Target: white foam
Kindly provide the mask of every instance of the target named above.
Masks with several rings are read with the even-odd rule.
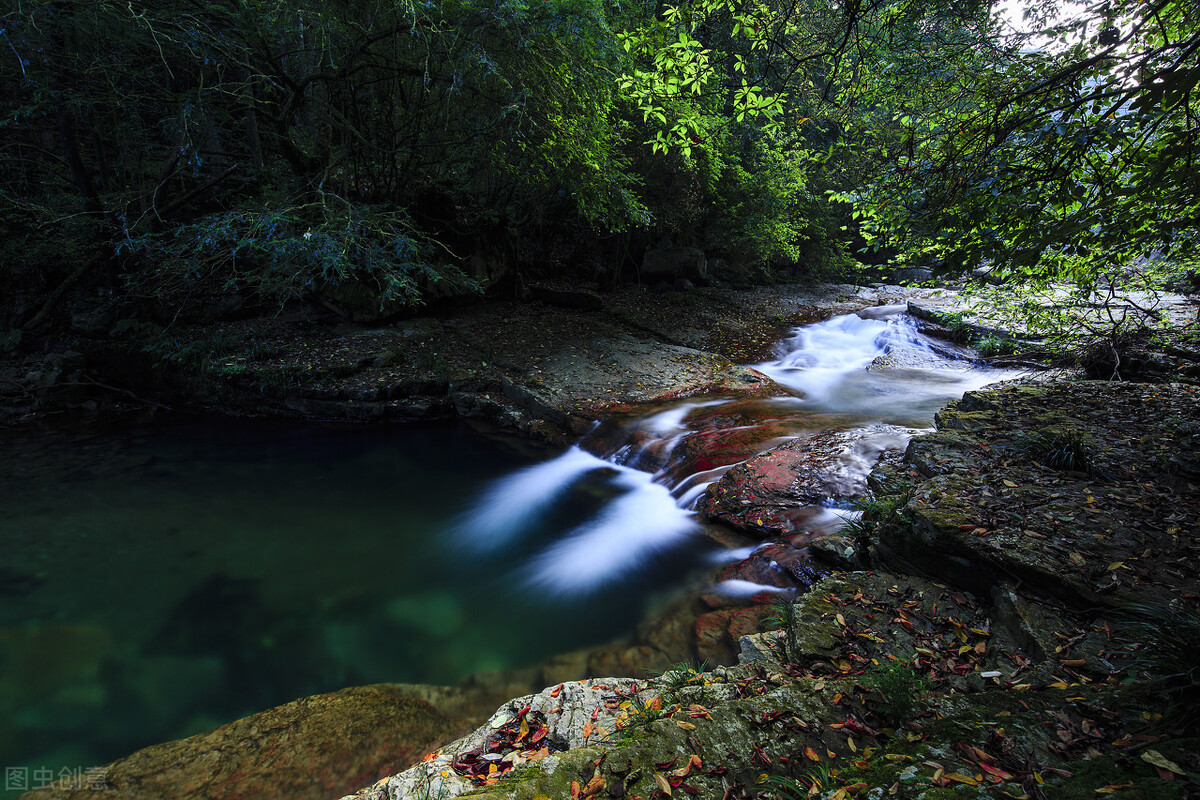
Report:
[[[556,458],[521,470],[496,482],[455,525],[453,533],[457,539],[468,542],[475,549],[487,552],[501,549],[516,538],[585,473],[600,468],[613,468],[609,463],[574,446]]]
[[[667,488],[654,482],[650,474],[621,467],[617,483],[627,492],[611,502],[597,517],[574,530],[535,557],[530,567],[528,582],[539,589],[564,595],[588,593],[641,567],[653,555],[697,531],[699,527],[691,514],[677,505]]]
[[[763,592],[783,594],[793,593],[795,589],[776,587],[778,586],[760,584],[740,579],[732,579],[713,584],[712,592],[726,596],[743,598],[752,596]]]

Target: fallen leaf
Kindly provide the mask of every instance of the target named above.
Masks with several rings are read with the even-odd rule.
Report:
[[[702,768],[702,763],[701,758],[697,755],[693,754],[689,758],[688,762],[682,767],[674,771],[672,775],[678,778],[682,778],[688,776],[693,769],[698,769]]]
[[[970,786],[978,786],[979,782],[972,777],[958,773],[946,773],[943,777],[943,782],[951,782],[958,783]]]
[[[1143,752],[1140,756],[1142,760],[1154,766],[1182,776],[1186,774],[1184,770],[1178,765],[1165,757],[1157,750],[1150,749]]]

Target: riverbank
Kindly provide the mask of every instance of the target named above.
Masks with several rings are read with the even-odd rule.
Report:
[[[6,359],[4,411],[9,422],[40,415],[88,413],[99,406],[132,409],[199,408],[238,415],[275,415],[314,420],[381,421],[427,420],[455,416],[479,420],[536,439],[560,444],[574,441],[594,420],[619,407],[716,390],[749,391],[765,386],[764,378],[737,365],[768,359],[772,347],[793,327],[838,313],[930,295],[930,291],[895,287],[870,288],[847,285],[806,286],[781,284],[741,290],[715,286],[660,293],[629,285],[595,297],[599,305],[581,309],[559,292],[524,301],[495,300],[383,325],[353,324],[313,308],[295,307],[243,318],[241,313],[159,323],[130,318],[44,343],[53,352]]]

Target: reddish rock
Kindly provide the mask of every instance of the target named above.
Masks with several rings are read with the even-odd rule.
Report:
[[[772,609],[767,605],[755,605],[750,607],[721,609],[704,614],[697,618],[695,625],[697,654],[700,659],[707,661],[709,665],[726,665],[736,663],[739,650],[738,641],[740,637],[757,632],[761,621]]]
[[[909,440],[907,431],[889,426],[877,426],[869,429],[808,434],[787,442],[732,468],[699,499],[697,510],[712,519],[720,520],[750,533],[766,537],[779,536],[812,529],[814,519],[822,510],[821,502],[831,499],[845,499],[863,495],[866,490],[866,475],[883,454],[903,446]]]
[[[800,590],[806,589],[827,574],[812,562],[807,546],[807,536],[802,535],[762,546],[747,558],[725,566],[713,578],[714,585],[724,581],[737,580],[781,589]],[[718,592],[708,592],[700,597],[711,609],[742,605],[747,601],[744,597],[725,595]],[[772,603],[778,598],[777,593],[766,590],[748,599],[755,603]]]

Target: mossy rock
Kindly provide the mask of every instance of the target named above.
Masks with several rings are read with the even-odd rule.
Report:
[[[233,797],[253,797],[257,800],[328,800],[408,766],[428,750],[461,733],[461,725],[451,721],[426,702],[402,696],[396,687],[384,685],[349,689],[300,699],[185,739],[146,748],[99,769],[96,774],[106,787],[101,795],[112,800],[215,800]],[[22,795],[23,800],[94,800],[99,794],[70,779]]]

